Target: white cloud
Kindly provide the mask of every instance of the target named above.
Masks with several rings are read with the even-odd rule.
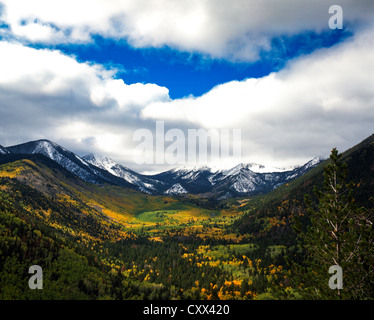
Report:
[[[262,78],[233,81],[220,85],[200,97],[171,100],[168,94],[168,89],[154,84],[136,84],[128,85],[115,77],[115,71],[106,69],[99,65],[77,62],[75,58],[55,50],[37,49],[14,43],[0,42],[0,127],[1,145],[7,145],[24,142],[32,139],[47,138],[84,152],[94,151],[106,154],[130,166],[133,161],[132,153],[136,147],[132,139],[136,129],[147,128],[155,132],[155,120],[165,120],[167,128],[179,128],[185,131],[189,128],[241,129],[243,161],[264,163],[282,167],[301,163],[316,155],[327,155],[334,145],[343,151],[372,133],[374,120],[374,35],[373,30],[360,34],[351,40],[328,49],[321,49],[311,54],[292,61],[282,70]]]
[[[335,144],[344,149],[373,133],[374,113],[374,30],[358,35],[354,40],[326,49],[321,49],[309,55],[290,62],[287,68],[259,79],[247,79],[243,81],[233,81],[218,86],[202,96],[164,102],[155,102],[146,106],[141,115],[146,119],[164,120],[176,122],[187,121],[192,125],[197,125],[203,128],[241,128],[243,132],[245,158],[252,161],[271,160],[281,166],[283,161],[290,161],[292,157],[307,158],[322,152],[326,155]]]
[[[242,142],[243,160],[281,166],[297,164],[322,153],[327,154],[334,145],[343,150],[371,134],[374,121],[374,31],[370,30],[365,32],[356,32],[354,38],[329,49],[321,49],[309,55],[290,62],[286,68],[259,79],[249,79],[221,84],[202,96],[171,100],[167,88],[152,84],[127,84],[115,77],[115,70],[108,70],[100,65],[81,62],[56,50],[34,49],[18,43],[0,41],[0,144],[5,145],[24,142],[33,139],[48,138],[74,150],[103,152],[126,164],[131,164],[134,147],[131,135],[139,128],[148,128],[154,131],[155,119],[166,120],[168,128],[217,128],[242,129]],[[168,45],[183,50],[200,52],[217,57],[244,60],[255,60],[261,48],[269,48],[269,41],[274,35],[299,33],[305,30],[321,30],[328,26],[328,1],[270,1],[225,1],[143,1],[84,1],[0,0],[5,5],[2,19],[10,26],[12,35],[20,41],[52,43],[90,41],[91,35],[97,33],[106,37],[126,38],[135,46],[159,46]],[[343,4],[346,21],[360,20],[366,23],[373,14],[373,1],[336,0],[333,4]]]
[[[75,58],[64,54],[57,50],[35,49],[18,44],[0,41],[0,86],[3,88],[11,89],[23,94],[55,96],[62,95],[69,95],[73,94],[80,95],[92,103],[92,105],[101,106],[111,100],[121,109],[125,110],[134,105],[139,106],[155,101],[160,100],[164,101],[168,99],[168,89],[154,84],[139,84],[127,85],[120,79],[115,79],[115,70],[107,70],[101,65],[77,62]]]
[[[13,26],[13,30],[14,34],[22,38],[26,38],[32,42],[55,42],[57,43],[63,39],[64,35],[62,32],[55,29],[49,25],[31,22],[24,25],[17,24]]]
[[[126,110],[129,106],[142,108],[143,107],[154,101],[170,101],[168,88],[157,86],[159,85],[147,83],[148,84],[137,83],[129,85],[126,85],[122,79],[111,79],[106,81],[104,86],[100,83],[97,87],[92,90],[91,99],[97,104],[103,104],[109,99],[114,98],[118,104],[119,108]]]
[[[135,84],[127,85],[120,79],[115,79],[115,70],[107,70],[102,65],[78,62],[74,57],[68,56],[57,50],[38,49],[32,48],[16,43],[0,41],[0,130],[1,144],[6,145],[36,139],[45,138],[57,141],[68,141],[70,145],[76,145],[91,138],[93,148],[113,151],[114,146],[124,139],[131,143],[133,128],[136,124],[140,110],[150,103],[156,101],[170,101],[167,88],[152,84]],[[124,156],[130,151],[119,148]]]
[[[4,13],[2,19],[9,25],[14,36],[33,42],[51,43],[70,42],[87,42],[91,40],[91,35],[96,34],[117,39],[125,37],[134,47],[158,47],[166,45],[183,51],[198,52],[217,58],[251,61],[258,59],[259,50],[270,48],[271,38],[281,35],[295,35],[307,30],[319,32],[328,28],[329,5],[342,5],[344,13],[344,21],[346,25],[358,22],[364,23],[372,21],[374,16],[374,2],[370,0],[317,0],[311,1],[289,0],[278,1],[270,0],[234,0],[229,2],[225,0],[156,0],[129,0],[123,1],[109,0],[33,0],[1,0],[4,5]]]
[[[57,94],[73,88],[71,81],[80,81],[82,86],[85,80],[88,83],[99,82],[99,75],[104,74],[104,70],[96,66],[91,66],[85,63],[79,63],[73,58],[65,55],[58,51],[46,50],[38,50],[13,43],[2,41],[0,44],[0,68],[2,71],[0,75],[0,84],[9,88],[32,94]]]

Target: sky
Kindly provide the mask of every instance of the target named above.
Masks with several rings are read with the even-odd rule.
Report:
[[[38,139],[49,139],[82,156],[89,153],[109,156],[116,161],[139,172],[158,172],[177,166],[205,164],[228,168],[242,162],[251,162],[280,167],[300,165],[317,156],[328,156],[333,146],[342,152],[374,133],[374,1],[370,0],[232,0],[53,0],[0,0],[0,145],[8,146]],[[234,131],[240,131],[240,156],[232,154],[217,154],[201,149],[209,154],[207,163],[188,162],[187,156],[193,143],[188,133],[194,130],[213,132],[223,141],[225,131],[233,142]],[[143,164],[142,142],[134,137],[141,132],[153,135],[153,160]],[[328,12],[332,4],[342,8],[342,28],[330,29],[329,24],[338,11]],[[156,131],[161,122],[165,134]],[[180,145],[185,146],[182,156]]]

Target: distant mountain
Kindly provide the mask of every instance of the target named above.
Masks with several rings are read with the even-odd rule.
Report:
[[[304,198],[307,193],[317,205],[317,198],[314,192],[314,186],[319,190],[323,190],[324,172],[324,167],[330,162],[330,158],[318,165],[315,165],[320,161],[320,157],[312,160],[300,168],[296,168],[299,172],[294,173],[302,175],[293,180],[290,174],[290,181],[260,198],[256,204],[252,201],[240,207],[241,211],[248,212],[236,221],[234,230],[244,233],[260,232],[259,225],[255,225],[254,220],[256,220],[258,215],[262,217],[276,217],[280,220],[283,214],[289,214],[292,210],[283,210],[287,213],[281,213],[278,208],[282,208],[282,203],[292,203],[293,209],[304,207]],[[362,207],[374,209],[373,193],[374,179],[374,134],[349,149],[341,153],[340,161],[347,165],[347,182],[353,183],[353,197],[358,208]],[[277,245],[283,241],[277,237],[287,238],[292,231],[289,229],[282,234],[280,233],[275,234],[272,229],[268,232],[261,232],[263,237],[268,241],[270,237],[275,237]],[[307,219],[306,215],[301,219]]]
[[[227,198],[233,196],[238,196],[242,194],[251,195],[260,194],[264,194],[269,192],[288,182],[301,176],[320,163],[325,159],[318,157],[311,160],[302,166],[295,167],[294,169],[290,170],[274,172],[255,172],[251,170],[252,166],[250,165],[241,164],[231,169],[215,175],[213,182],[217,185],[216,188],[223,189],[228,189],[228,194],[226,190],[224,198]],[[227,187],[229,188],[222,188],[222,184]]]
[[[49,140],[38,140],[0,149],[0,154],[41,154],[56,162],[70,172],[87,182],[96,184],[109,183],[142,191],[151,194],[179,195],[184,194],[199,194],[206,197],[218,199],[247,195],[253,195],[266,193],[289,181],[302,175],[324,160],[316,157],[304,165],[293,169],[284,169],[269,167],[258,164],[240,164],[228,170],[214,170],[208,167],[174,169],[155,175],[143,175],[117,163],[108,157],[91,154],[81,157]]]
[[[127,187],[132,187],[132,185],[123,180],[112,175],[107,171],[94,166],[84,160],[72,152],[51,141],[43,139],[13,146],[5,148],[11,153],[16,154],[41,154],[56,162],[70,172],[87,182],[98,184],[108,182]]]
[[[215,171],[207,167],[188,169],[174,169],[152,176],[153,179],[161,181],[166,185],[172,185],[169,189],[165,191],[168,194],[182,194],[187,193],[196,194],[200,194],[219,199],[223,199],[236,196],[261,194],[266,193],[278,187],[283,184],[304,174],[324,160],[325,159],[319,157],[311,160],[302,166],[291,169],[268,168],[257,164],[240,164],[228,170],[221,170]],[[278,170],[275,172],[270,172],[267,170]]]
[[[164,192],[164,194],[168,195],[172,195],[183,194],[188,193],[186,189],[182,188],[184,187],[180,185],[182,184],[177,183],[177,184],[172,185],[169,189]]]
[[[79,177],[83,180],[89,182],[98,183],[99,181],[95,172],[90,168],[89,164],[73,153],[66,149],[60,146],[53,142],[46,140],[39,140],[37,141],[33,141],[18,145],[14,146],[6,147],[11,153],[20,154],[42,154],[55,161],[69,171],[73,173]]]
[[[6,148],[0,145],[0,154],[8,154],[9,152]]]
[[[255,163],[250,163],[246,164],[241,164],[244,165],[249,169],[254,172],[259,173],[268,173],[289,171],[293,169],[294,168],[282,168],[274,167],[266,165],[259,164]]]
[[[179,169],[174,169],[152,176],[152,178],[162,182],[169,187],[165,190],[164,191],[172,194],[185,193],[197,194],[209,192],[211,188],[211,184],[209,178],[212,174],[211,169],[207,167],[203,167],[199,168],[195,168],[189,169],[185,168]]]
[[[90,154],[81,158],[88,163],[104,170],[115,176],[123,179],[129,183],[138,187],[141,191],[149,193],[155,192],[160,186],[161,182],[156,180],[151,179],[117,163],[111,159],[105,156],[101,156]]]

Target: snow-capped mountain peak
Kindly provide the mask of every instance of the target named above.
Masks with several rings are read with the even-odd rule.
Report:
[[[90,154],[83,157],[84,161],[85,161],[97,167],[107,171],[114,175],[118,177],[120,177],[132,183],[138,180],[135,173],[133,172],[129,169],[117,163],[109,157],[99,155],[91,154]]]
[[[66,149],[55,143],[48,140],[43,139],[41,140],[33,141],[26,143],[9,147],[6,148],[12,153],[19,154],[41,154],[56,162],[69,171],[86,181],[95,183],[99,181],[98,173],[86,162],[81,158],[72,152]]]
[[[137,173],[130,169],[122,165],[117,163],[109,157],[94,154],[90,154],[83,157],[84,160],[93,165],[108,172],[117,177],[123,179],[131,184],[136,186],[140,188],[140,190],[144,191],[149,193],[150,190],[154,190],[156,189],[155,185],[160,182],[152,180],[145,176]]]
[[[116,172],[111,168],[118,166],[118,164],[110,158],[105,156],[97,155],[91,153],[91,154],[82,157],[83,160],[95,166],[108,171],[113,174]]]
[[[191,172],[204,171],[212,171],[212,170],[209,166],[205,165],[199,166],[190,166],[184,165],[186,166],[183,166],[169,170],[170,172],[181,173]]]
[[[223,171],[222,174],[225,176],[233,176],[238,174],[244,171],[251,171],[250,169],[250,165],[241,163],[232,168],[228,170]]]
[[[304,165],[305,168],[309,168],[313,167],[323,161],[326,160],[326,157],[318,156],[319,157],[315,157],[308,162]]]
[[[239,173],[239,172],[250,171],[254,173],[270,173],[281,172],[290,171],[293,169],[291,168],[282,168],[254,163],[241,163],[234,167],[227,170],[221,170],[221,172],[225,175],[235,175]]]
[[[292,168],[282,168],[266,165],[259,164],[255,163],[249,163],[248,166],[249,169],[254,172],[259,173],[266,173],[283,172],[292,170]]]
[[[200,166],[177,168],[153,175],[140,174],[118,163],[106,156],[91,154],[81,157],[49,140],[37,140],[14,146],[4,148],[0,145],[0,154],[10,153],[21,154],[41,154],[56,162],[69,171],[85,181],[93,183],[110,183],[143,191],[148,193],[173,195],[186,193],[193,194],[207,194],[218,199],[222,197],[245,195],[253,195],[261,193],[266,193],[289,181],[302,175],[322,161],[323,157],[316,157],[303,165],[289,169],[284,169],[253,163],[241,163],[229,169],[213,169],[207,166]]]
[[[184,187],[179,183],[172,185],[169,189],[164,192],[165,194],[170,195],[183,194],[188,193]]]

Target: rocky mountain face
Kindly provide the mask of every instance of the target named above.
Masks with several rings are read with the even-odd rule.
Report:
[[[251,195],[266,193],[289,181],[298,177],[304,174],[324,160],[321,158],[314,158],[302,166],[288,170],[274,169],[279,171],[273,172],[267,172],[264,166],[253,164],[240,164],[228,170],[222,170],[214,171],[206,167],[191,169],[175,169],[153,176],[153,178],[172,186],[167,191],[168,194],[188,193],[197,194],[213,194],[217,199],[222,199],[236,196]]]
[[[8,154],[9,152],[6,148],[0,145],[0,154]]]
[[[154,175],[146,175],[140,174],[120,164],[105,156],[91,154],[81,157],[57,144],[48,140],[37,140],[14,146],[6,147],[0,146],[0,154],[42,154],[60,165],[83,180],[94,184],[109,183],[132,188],[151,194],[179,195],[184,194],[199,194],[218,199],[223,199],[231,197],[266,193],[293,179],[302,175],[324,160],[321,158],[314,158],[304,165],[290,169],[269,168],[258,164],[240,164],[228,170],[213,170],[209,167],[173,169]]]

